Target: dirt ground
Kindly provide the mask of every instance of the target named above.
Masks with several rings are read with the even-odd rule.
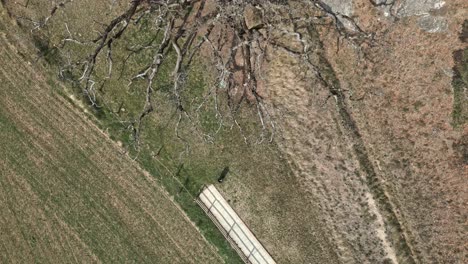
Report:
[[[463,23],[468,14],[468,6],[465,1],[452,1],[441,8],[428,12],[434,15],[439,15],[447,19],[447,30],[443,32],[429,32],[420,27],[420,17],[402,17],[399,21],[393,22],[384,18],[364,1],[355,1],[356,15],[364,31],[376,32],[377,45],[370,47],[363,47],[363,52],[368,55],[368,59],[358,59],[354,48],[346,45],[337,53],[335,41],[331,35],[324,38],[324,45],[339,79],[348,93],[348,102],[372,161],[403,226],[408,243],[412,245],[413,253],[421,263],[466,263],[466,231],[468,190],[466,184],[468,177],[468,165],[458,153],[462,147],[467,152],[466,142],[462,143],[468,132],[468,123],[456,124],[452,112],[454,105],[454,90],[452,86],[452,70],[454,66],[454,51],[467,48],[467,44],[462,42],[460,36]]]
[[[282,135],[276,141],[284,158],[288,161],[298,184],[287,195],[278,193],[280,189],[290,188],[276,186],[271,192],[287,200],[300,199],[313,202],[316,208],[313,213],[305,209],[299,214],[314,218],[315,228],[322,230],[335,248],[341,262],[348,263],[466,263],[467,180],[466,141],[468,130],[467,123],[456,125],[453,119],[454,95],[452,84],[453,52],[467,47],[461,40],[462,23],[467,16],[467,5],[462,1],[455,1],[436,10],[423,10],[447,20],[447,30],[440,32],[422,27],[420,17],[405,15],[397,19],[385,16],[384,11],[366,1],[354,1],[354,18],[365,32],[375,32],[374,41],[359,43],[341,38],[337,48],[338,33],[330,26],[317,27],[325,52],[325,57],[330,63],[343,92],[344,105],[355,125],[355,131],[350,130],[340,110],[343,106],[315,76],[314,70],[306,66],[303,59],[291,52],[302,46],[293,35],[285,40],[288,49],[271,49],[265,77],[267,97]],[[255,226],[269,220],[269,214],[244,205],[237,205],[236,209]],[[226,193],[235,193],[234,189],[255,196],[263,196],[270,192],[269,187],[262,192],[254,186],[243,186],[237,181],[224,188]],[[297,244],[290,244],[289,248],[280,250],[286,255],[301,254],[293,251]],[[272,249],[279,250],[268,239],[274,236],[270,232],[265,239]],[[292,26],[286,23],[276,27],[291,30]],[[365,150],[365,163],[357,150]],[[272,175],[272,184],[283,184]],[[306,243],[307,239],[297,237],[298,243]],[[407,6],[405,10],[410,13],[411,7]],[[229,194],[235,198],[243,195]],[[316,58],[320,52],[312,52]],[[306,254],[302,260],[310,260]],[[369,172],[374,179],[369,181]]]

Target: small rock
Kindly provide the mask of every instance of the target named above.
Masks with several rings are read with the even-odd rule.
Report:
[[[445,75],[451,78],[454,76],[454,71],[450,68],[444,68],[443,71]]]
[[[263,25],[262,17],[262,13],[261,10],[260,10],[255,7],[251,5],[248,5],[244,10],[244,17],[246,25],[249,30],[254,29],[258,29],[262,27]]]
[[[448,27],[448,24],[446,18],[437,16],[424,15],[426,16],[421,16],[418,20],[418,26],[422,29],[430,33],[436,33],[443,32],[447,31]]]
[[[390,4],[386,2],[389,0],[374,0],[375,5],[385,5]]]
[[[267,38],[268,36],[268,31],[266,29],[262,28],[263,29],[259,29],[259,33],[261,34],[263,38]]]
[[[403,0],[397,13],[397,16],[401,17],[416,16],[424,15],[429,14],[430,11],[436,10],[441,8],[445,5],[445,1],[441,0]]]
[[[304,51],[304,47],[303,45],[293,33],[294,32],[290,32],[290,34],[286,34],[282,31],[273,29],[271,32],[271,37],[274,42],[280,46],[281,46],[295,52],[300,53]]]
[[[354,1],[346,0],[325,0],[321,1],[326,5],[321,6],[324,8],[335,13],[344,15],[348,16],[352,16],[353,14],[353,9]]]
[[[353,8],[354,0],[325,0],[321,1],[321,7],[329,12],[331,12],[335,13],[340,21],[343,25],[346,28],[354,31],[355,29],[354,25],[347,19],[343,18],[342,14],[343,15],[350,17],[352,16],[354,11]]]

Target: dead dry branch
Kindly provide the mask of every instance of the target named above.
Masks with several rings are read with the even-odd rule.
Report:
[[[207,0],[184,1],[132,0],[127,9],[107,23],[94,22],[98,29],[98,36],[90,41],[80,39],[68,23],[64,22],[65,34],[58,48],[63,49],[67,43],[87,47],[92,45],[92,50],[87,57],[75,62],[67,51],[62,54],[66,63],[60,67],[60,76],[66,79],[65,72],[72,70],[78,71],[76,82],[81,84],[83,93],[90,105],[97,109],[101,108],[100,97],[105,83],[112,78],[122,79],[130,73],[128,79],[127,92],[134,94],[143,80],[144,84],[144,100],[141,111],[129,120],[135,146],[139,146],[143,121],[155,108],[152,97],[155,89],[155,81],[161,73],[160,69],[170,55],[176,59],[170,60],[172,93],[171,99],[177,112],[176,137],[187,143],[178,129],[186,121],[194,132],[200,135],[208,142],[212,142],[224,125],[230,122],[238,128],[247,144],[251,136],[247,135],[237,119],[241,105],[250,105],[256,113],[260,135],[253,143],[262,143],[268,134],[270,143],[275,135],[275,122],[259,84],[264,81],[263,72],[267,56],[268,47],[278,48],[307,61],[311,47],[305,36],[304,25],[311,24],[320,24],[324,18],[332,18],[334,28],[340,37],[357,46],[364,41],[372,41],[373,35],[362,30],[352,17],[335,12],[321,0],[301,1],[314,10],[309,17],[284,16],[278,5],[286,3],[267,1],[215,1],[216,10],[204,13]],[[186,93],[192,88],[186,85],[194,59],[206,59],[207,66],[215,70],[214,81],[200,98],[186,98]],[[116,61],[114,46],[127,31],[136,29],[138,33],[143,21],[151,21],[151,37],[144,42],[131,44],[124,49],[126,53]],[[288,22],[293,24],[293,31],[283,30],[282,34],[292,37],[303,46],[300,50],[292,49],[288,46],[278,42],[272,35],[275,24]],[[208,102],[213,103],[213,108],[218,125],[216,130],[209,133],[199,128],[200,113]],[[128,68],[128,61],[142,53],[153,53],[148,58],[148,64],[136,71]],[[66,8],[68,0],[55,5],[43,22],[33,23],[35,29],[40,29],[49,22],[59,9]],[[309,66],[321,82],[326,82],[319,68],[308,62]],[[253,18],[256,22],[252,24],[244,15],[248,8],[257,16]],[[381,1],[377,3],[371,0],[373,5],[382,5]],[[227,102],[227,107],[222,106],[223,102]],[[114,8],[114,1],[109,8]],[[229,113],[222,113],[227,108]],[[350,28],[345,27],[344,20]],[[115,114],[121,114],[120,110]]]

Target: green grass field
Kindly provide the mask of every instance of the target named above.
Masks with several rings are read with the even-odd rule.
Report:
[[[88,107],[80,86],[68,81],[62,82],[63,87],[52,90],[66,98],[73,95],[87,112],[95,114],[92,118],[100,129],[107,132],[112,139],[122,144],[132,158],[158,181],[197,226],[208,241],[215,246],[225,261],[232,263],[241,263],[241,259],[194,200],[200,189],[204,184],[214,183],[223,169],[228,165],[236,175],[261,173],[266,176],[268,171],[257,172],[257,157],[262,157],[263,162],[269,162],[268,156],[274,151],[271,145],[263,144],[253,148],[251,144],[245,144],[243,136],[233,123],[225,102],[226,98],[224,94],[219,96],[224,125],[219,127],[220,118],[216,117],[213,98],[206,98],[207,91],[213,87],[213,75],[197,56],[193,66],[188,72],[188,80],[181,94],[185,107],[191,115],[191,121],[184,116],[179,125],[179,138],[175,132],[179,115],[172,97],[172,79],[171,74],[175,61],[174,50],[170,49],[155,83],[153,98],[155,109],[143,122],[140,147],[136,152],[132,136],[128,121],[134,119],[143,108],[145,94],[144,81],[137,81],[128,87],[129,79],[146,66],[153,51],[149,50],[127,57],[129,47],[135,47],[161,37],[153,27],[151,21],[144,21],[138,26],[131,25],[121,39],[113,44],[113,75],[107,79],[107,67],[104,56],[99,56],[94,79],[99,87],[98,97],[103,106],[98,110]],[[96,3],[92,1],[72,2],[57,13],[47,26],[40,31],[33,31],[33,42],[37,49],[40,63],[48,70],[49,84],[55,85],[53,80],[60,66],[66,63],[66,56],[70,56],[72,61],[78,61],[87,56],[93,46],[68,43],[58,52],[55,47],[59,46],[63,37],[68,35],[64,26],[65,22],[76,38],[85,39],[94,38],[101,25],[92,22],[99,16],[102,22],[108,21],[126,5],[116,6],[116,10],[107,12],[108,3]],[[255,108],[246,105],[236,115],[245,135],[249,136],[249,141],[254,142],[261,133]],[[45,1],[31,1],[27,10],[11,4],[17,13],[27,17],[39,18],[46,16],[50,8]],[[79,71],[71,71],[72,78],[81,75]],[[22,21],[26,26],[22,30],[29,31],[27,21]],[[206,100],[198,112],[194,111]],[[116,113],[120,105],[123,110]]]
[[[50,262],[71,263],[75,262],[140,263],[215,263],[223,262],[216,249],[207,242],[179,207],[160,186],[159,182],[143,170],[132,160],[76,107],[57,92],[43,67],[34,61],[35,57],[30,48],[13,25],[4,21],[5,15],[3,11],[0,23],[0,143],[0,263],[39,263]]]

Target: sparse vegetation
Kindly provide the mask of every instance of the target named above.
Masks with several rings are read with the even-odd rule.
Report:
[[[215,184],[279,263],[423,263],[433,261],[454,263],[463,253],[462,246],[453,246],[449,240],[460,241],[462,199],[443,186],[449,184],[460,191],[460,174],[466,161],[466,138],[460,136],[466,125],[467,50],[454,52],[453,91],[448,84],[452,73],[449,52],[456,44],[453,34],[443,35],[447,28],[431,28],[434,15],[444,25],[455,25],[461,15],[455,11],[458,0],[436,11],[422,3],[430,11],[423,28],[416,18],[400,14],[414,1],[367,1],[351,4],[354,14],[343,1],[204,0],[62,1],[28,0],[2,3],[8,10],[1,9],[4,16],[22,28],[0,25],[3,48],[0,59],[16,66],[4,69],[0,76],[9,86],[22,88],[1,90],[4,96],[0,101],[0,139],[10,151],[0,154],[0,166],[8,175],[3,182],[6,200],[0,208],[14,213],[10,223],[19,222],[21,210],[10,210],[12,204],[28,201],[10,190],[23,190],[49,218],[50,227],[63,220],[78,236],[73,245],[97,259],[110,262],[121,261],[206,262],[242,263],[238,256],[194,200],[204,184]],[[37,222],[31,220],[16,229],[22,236],[21,249],[31,249],[26,258],[46,259],[38,249],[58,236],[41,238]],[[185,232],[180,210],[166,219],[163,210],[172,199],[198,228],[186,232],[197,238],[194,244],[172,237],[172,232]],[[177,230],[170,229],[166,238],[161,230],[180,223]],[[16,182],[15,174],[24,175],[24,182]],[[460,39],[464,41],[467,31],[464,25]],[[158,194],[170,199],[153,201]],[[101,238],[113,242],[101,247]],[[41,87],[31,92],[23,87]],[[117,144],[110,146],[107,136]],[[108,254],[122,249],[122,254]]]
[[[454,69],[454,76],[452,81],[453,93],[453,110],[452,114],[453,124],[456,128],[457,127],[461,126],[468,122],[468,48],[463,50],[458,50],[454,52],[454,58],[455,64]]]
[[[214,248],[208,244],[156,180],[148,176],[128,157],[119,153],[120,149],[98,129],[75,107],[55,91],[60,84],[48,80],[47,71],[39,64],[33,64],[36,56],[33,46],[28,44],[26,35],[21,38],[22,42],[12,42],[21,32],[12,33],[16,28],[1,18],[0,23],[9,27],[0,38],[1,83],[0,96],[0,140],[2,144],[0,155],[0,208],[2,232],[0,260],[5,263],[28,262],[126,262],[153,263],[157,261],[165,263],[222,263],[222,259]]]

